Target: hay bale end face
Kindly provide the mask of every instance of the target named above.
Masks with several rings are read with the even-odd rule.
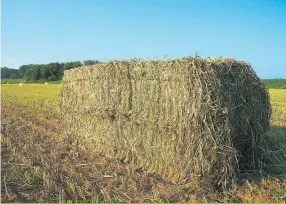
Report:
[[[259,78],[248,64],[230,59],[202,59],[198,57],[189,57],[175,60],[157,60],[143,61],[139,60],[111,61],[105,63],[68,70],[64,74],[60,100],[61,111],[64,116],[67,133],[83,146],[91,151],[101,152],[108,156],[115,157],[125,162],[129,162],[135,169],[140,168],[148,172],[157,174],[168,181],[175,183],[189,182],[196,180],[201,185],[210,184],[217,188],[224,188],[236,184],[236,176],[239,170],[245,168],[256,168],[259,163],[259,145],[261,141],[261,135],[268,130],[271,110],[268,93],[264,88]]]

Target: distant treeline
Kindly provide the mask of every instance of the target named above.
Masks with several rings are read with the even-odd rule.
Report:
[[[5,67],[1,67],[1,79],[22,79],[27,82],[48,81],[59,81],[63,78],[63,71],[82,66],[97,64],[102,62],[95,60],[86,60],[82,62],[77,61],[62,63],[54,62],[56,63],[42,64],[35,64],[23,65],[18,69],[14,69]],[[266,88],[277,89],[286,89],[286,79],[264,79],[262,81]]]
[[[262,80],[262,81],[266,88],[271,89],[286,89],[286,79],[266,79]]]
[[[82,62],[78,61],[77,61],[62,63],[54,62],[56,63],[42,64],[35,64],[23,65],[18,69],[14,69],[5,67],[1,67],[1,79],[15,79],[20,78],[25,80],[26,81],[36,81],[40,80],[53,81],[57,81],[62,79],[63,73],[66,70],[82,66],[91,65],[95,64],[100,63],[99,61],[95,60],[86,60]]]
[[[19,78],[19,71],[18,69],[14,69],[5,67],[1,67],[1,79],[15,79]]]

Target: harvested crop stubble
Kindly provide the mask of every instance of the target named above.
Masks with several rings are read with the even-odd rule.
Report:
[[[217,188],[224,188],[235,185],[237,172],[244,168],[255,168],[261,165],[260,154],[261,135],[268,130],[271,111],[268,93],[264,88],[259,78],[248,64],[230,59],[202,59],[198,57],[188,57],[174,60],[153,60],[149,61],[135,60],[114,61],[65,71],[63,81],[60,100],[61,111],[64,116],[66,124],[66,132],[76,142],[91,150],[128,162],[136,169],[141,168],[147,172],[159,175],[166,180],[178,184],[182,183],[195,182],[202,186],[208,185]]]

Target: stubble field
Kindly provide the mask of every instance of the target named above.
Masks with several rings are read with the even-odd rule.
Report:
[[[177,186],[163,181],[159,178],[142,172],[131,172],[129,166],[111,158],[106,158],[102,155],[90,155],[89,152],[70,142],[68,138],[61,130],[62,125],[58,105],[58,96],[61,84],[27,84],[21,87],[15,84],[4,84],[1,89],[2,106],[1,117],[1,154],[2,158],[1,165],[1,195],[2,201],[27,202],[89,201],[100,202],[156,202],[160,201],[169,202],[285,202],[286,196],[286,89],[269,89],[273,111],[271,122],[271,130],[265,137],[269,151],[264,153],[272,160],[261,171],[245,172],[240,176],[239,187],[225,192],[218,192],[207,189],[199,189],[193,186]]]

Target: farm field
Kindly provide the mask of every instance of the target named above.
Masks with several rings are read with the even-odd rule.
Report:
[[[270,89],[270,93],[272,108],[273,108],[272,125],[275,126],[286,127],[286,90],[284,89]]]
[[[265,171],[249,173],[241,175],[240,184],[237,188],[226,192],[217,192],[210,189],[201,189],[191,186],[176,186],[165,182],[156,177],[140,172],[131,172],[127,164],[123,164],[113,159],[98,155],[90,155],[87,150],[70,142],[68,135],[61,132],[61,119],[58,106],[58,97],[61,84],[26,84],[21,87],[16,84],[3,84],[1,90],[2,105],[1,118],[1,154],[2,158],[1,165],[1,195],[2,201],[29,202],[87,201],[100,202],[209,202],[286,202],[286,89],[269,89],[273,111],[271,122],[271,129],[265,138],[269,152],[264,153],[273,159],[272,163],[265,167]]]
[[[1,79],[1,84],[18,84],[22,82],[32,84],[43,84],[46,82],[43,80],[39,80],[35,82],[36,81],[30,82],[32,81],[27,81],[24,79]],[[62,82],[60,81],[48,81],[49,84],[59,84]]]

